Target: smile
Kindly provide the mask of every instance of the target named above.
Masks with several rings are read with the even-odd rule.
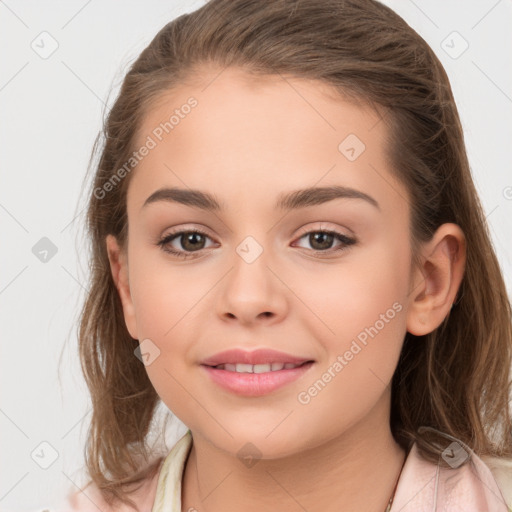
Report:
[[[301,364],[285,363],[277,363],[259,364],[253,365],[241,363],[229,363],[221,364],[216,366],[200,365],[215,384],[230,392],[240,396],[254,397],[266,395],[295,381],[307,373],[314,364],[314,361],[307,361]]]
[[[231,364],[228,363],[215,366],[214,368],[233,372],[244,373],[263,373],[273,371],[278,371],[284,369],[288,369],[295,368],[302,365],[290,363],[282,363],[274,362],[276,363],[264,364],[256,364],[254,365],[241,363]]]

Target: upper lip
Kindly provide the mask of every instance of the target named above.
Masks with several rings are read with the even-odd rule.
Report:
[[[275,362],[282,363],[290,363],[298,365],[313,359],[294,356],[286,353],[270,349],[258,349],[253,351],[249,351],[238,349],[229,349],[215,354],[207,359],[203,360],[201,364],[209,366],[216,366],[222,364],[234,364],[238,363],[255,365],[256,364],[267,364]]]

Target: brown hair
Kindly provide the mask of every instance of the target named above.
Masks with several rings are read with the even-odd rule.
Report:
[[[409,192],[411,209],[411,245],[416,256],[421,243],[429,240],[440,225],[446,222],[458,223],[466,237],[467,257],[465,271],[455,306],[437,329],[425,336],[406,334],[400,359],[392,381],[391,429],[395,438],[407,451],[415,441],[423,457],[437,463],[446,444],[435,444],[437,430],[463,441],[479,455],[510,456],[512,451],[509,399],[512,337],[511,309],[503,279],[469,168],[461,125],[446,71],[428,44],[391,9],[373,0],[211,0],[198,10],[178,17],[162,28],[129,69],[103,127],[103,144],[88,198],[87,229],[91,243],[90,286],[80,317],[79,343],[82,368],[92,399],[93,413],[85,449],[88,474],[110,504],[116,499],[131,505],[128,488],[158,471],[158,460],[150,463],[146,437],[159,400],[143,365],[133,354],[138,343],[127,332],[119,297],[111,275],[105,242],[107,234],[114,234],[123,248],[127,233],[126,195],[130,174],[101,196],[97,192],[132,155],[143,117],[160,96],[212,64],[220,70],[231,65],[258,76],[279,74],[321,81],[334,87],[342,95],[375,107],[389,127],[388,151],[393,170]],[[430,435],[420,432],[425,425]],[[97,138],[92,155],[98,150]]]

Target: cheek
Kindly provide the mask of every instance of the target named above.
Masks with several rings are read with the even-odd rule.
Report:
[[[395,321],[397,309],[404,309],[408,285],[408,255],[407,251],[388,242],[384,241],[350,252],[336,264],[327,264],[311,263],[309,268],[301,268],[301,279],[295,278],[293,289],[310,312],[302,318],[311,318],[316,324],[315,331],[323,328],[323,335],[330,333],[334,344],[350,339],[379,320],[382,314],[393,318],[393,322],[386,324],[386,332],[391,324],[400,324],[399,331],[403,328],[401,315],[399,321]],[[289,279],[294,278],[289,273]]]
[[[360,265],[350,266],[350,272],[343,273],[340,268],[340,280],[332,277],[321,282],[326,293],[310,306],[312,310],[320,311],[321,323],[316,319],[308,325],[313,330],[325,353],[314,376],[301,387],[297,396],[298,407],[301,414],[301,428],[303,432],[313,431],[321,417],[327,426],[323,434],[326,439],[356,423],[372,409],[385,391],[391,380],[397,364],[406,330],[404,298],[406,282],[395,264],[396,260],[391,252],[379,254],[379,258],[373,257],[373,264],[378,258],[380,265],[368,266],[369,261],[361,256]]]
[[[186,423],[190,424],[190,395],[186,392],[189,388],[191,365],[190,354],[190,340],[196,336],[197,328],[200,323],[199,315],[201,298],[206,293],[202,286],[186,277],[177,267],[171,269],[169,264],[163,265],[158,259],[154,259],[152,264],[148,264],[148,259],[134,257],[132,261],[134,270],[131,288],[135,311],[137,327],[141,341],[144,339],[155,355],[150,364],[146,364],[146,371],[155,390],[165,405],[179,418]]]
[[[184,389],[190,387],[187,383],[193,376],[194,366],[197,362],[193,348],[196,342],[208,327],[205,323],[205,303],[211,304],[211,291],[219,277],[214,276],[211,269],[176,264],[153,250],[134,249],[130,257],[130,286],[140,341],[150,340],[149,345],[157,355],[152,363],[145,368],[155,389],[166,405],[179,415],[179,411],[186,410],[186,401],[191,398]]]
[[[131,263],[133,270],[133,274],[130,278],[132,295],[137,325],[141,336],[163,340],[170,338],[176,330],[182,329],[189,320],[189,315],[194,316],[194,310],[208,289],[206,285],[208,279],[194,278],[198,274],[187,270],[179,265],[166,260],[166,258],[154,250],[134,252]]]
[[[375,400],[391,379],[397,364],[406,330],[405,300],[408,287],[408,253],[398,246],[383,244],[372,244],[372,249],[356,251],[333,271],[334,266],[315,274],[315,279],[304,281],[297,293],[300,297],[307,297],[307,307],[316,314],[307,316],[307,327],[319,341],[325,354],[319,371],[321,375],[319,387],[328,382],[317,404],[335,407],[342,401],[344,406],[360,409],[364,404],[357,402],[368,400],[368,404]]]

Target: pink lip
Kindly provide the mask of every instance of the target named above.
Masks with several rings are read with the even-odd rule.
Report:
[[[219,369],[202,364],[201,367],[209,374],[210,378],[220,386],[229,391],[241,396],[260,396],[271,392],[299,378],[305,374],[314,363],[312,360],[299,367],[261,373],[241,373]],[[256,363],[246,363],[249,364],[258,364]]]
[[[227,363],[233,364],[240,363],[255,365],[256,364],[268,364],[273,362],[299,364],[313,360],[310,358],[303,358],[270,349],[258,349],[251,352],[239,349],[230,349],[216,354],[201,362],[202,365],[211,366],[215,366]]]

